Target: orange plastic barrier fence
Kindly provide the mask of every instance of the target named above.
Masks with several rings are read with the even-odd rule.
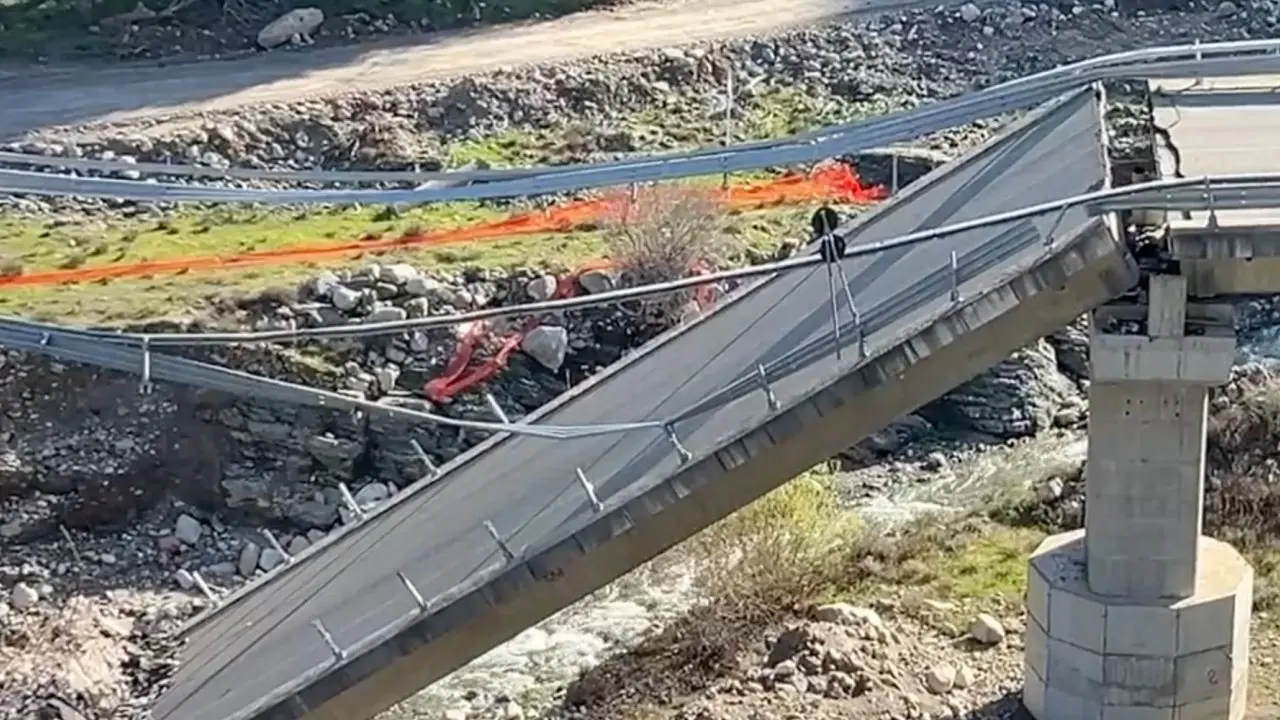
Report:
[[[330,244],[297,246],[278,250],[248,252],[225,256],[187,257],[0,276],[0,288],[78,283],[173,273],[234,269],[253,266],[290,264],[338,259],[356,254],[471,242],[516,236],[569,231],[576,227],[602,220],[618,210],[628,200],[623,193],[595,200],[570,203],[541,212],[527,213],[468,227],[425,233],[421,235]],[[841,163],[820,166],[808,175],[789,175],[770,181],[733,187],[724,192],[725,202],[732,208],[748,209],[788,203],[824,201],[847,202],[871,202],[887,196],[883,188],[864,186],[851,168]]]
[[[770,183],[730,189],[726,199],[734,207],[757,207],[791,201],[834,200],[848,202],[867,202],[882,199],[888,195],[883,188],[863,186],[853,171],[845,165],[822,166],[808,176],[786,176]],[[488,381],[505,369],[510,355],[519,348],[525,335],[539,323],[531,318],[516,332],[502,339],[495,353],[472,369],[467,369],[480,345],[484,342],[488,326],[483,323],[474,323],[459,341],[455,354],[441,375],[427,383],[424,392],[427,398],[436,403],[447,403],[459,394]],[[577,292],[579,275],[589,269],[609,267],[609,260],[596,261],[558,280],[556,298],[573,296]],[[591,204],[591,215],[581,217],[580,223],[598,218],[606,211],[617,211],[618,197]],[[700,308],[706,310],[714,301],[715,293],[711,286],[698,286],[694,297]],[[565,208],[574,214],[588,206],[587,202]],[[690,269],[695,275],[707,273],[710,268],[699,266]]]

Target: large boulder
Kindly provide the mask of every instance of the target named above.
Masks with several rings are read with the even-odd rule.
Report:
[[[257,40],[258,45],[265,49],[275,48],[288,42],[295,36],[308,36],[316,31],[323,23],[325,18],[322,10],[312,7],[294,9],[278,18],[267,25],[258,33]]]
[[[962,385],[925,408],[919,413],[940,427],[974,431],[1002,439],[1034,435],[1053,426],[1055,414],[1063,405],[1079,403],[1079,388],[1060,371],[1054,347],[1043,339],[1017,351],[1008,358],[976,378]]]

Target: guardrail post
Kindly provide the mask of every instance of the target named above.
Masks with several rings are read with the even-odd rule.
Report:
[[[485,399],[491,411],[499,420],[503,424],[510,424],[509,418],[493,394],[489,392],[485,394]]]
[[[270,547],[278,553],[279,553],[286,564],[292,564],[294,561],[294,556],[290,555],[274,535],[269,529],[263,529],[261,532]]]
[[[756,370],[756,378],[762,389],[765,394],[767,404],[770,411],[777,411],[780,406],[777,397],[770,384],[765,366],[762,364],[758,364]]]
[[[603,503],[599,500],[594,487],[587,478],[582,468],[578,467],[576,470],[576,476],[579,484],[583,489],[586,494],[591,505],[596,512],[602,512],[604,509]]]
[[[336,662],[337,661],[344,661],[347,656],[346,651],[340,648],[331,634],[321,619],[317,618],[312,621],[312,625],[317,631],[330,650]]]
[[[149,394],[153,391],[153,384],[151,379],[152,371],[152,360],[150,348],[150,338],[145,336],[141,339],[142,363],[141,379],[139,389],[139,393],[144,395]]]
[[[363,520],[365,516],[363,509],[359,506],[354,497],[345,483],[339,483],[338,487],[344,504],[357,520]]]
[[[673,425],[670,423],[663,424],[663,429],[668,439],[679,456],[682,464],[691,461],[693,457],[691,453],[683,446],[677,435]]]
[[[429,610],[429,604],[424,598],[421,593],[403,571],[398,571],[397,576],[410,594],[419,608],[420,612],[425,612]]]
[[[900,188],[900,161],[899,156],[895,151],[891,153],[891,194],[896,195]]]
[[[1207,228],[1215,230],[1219,227],[1218,218],[1216,212],[1216,200],[1210,178],[1206,176],[1204,180],[1204,189],[1205,199],[1208,210]]]
[[[956,250],[950,251],[950,276],[951,282],[950,297],[951,303],[958,303],[961,298],[959,289],[960,285],[958,254]]]
[[[507,544],[501,537],[492,521],[486,520],[484,526],[488,533],[496,543],[508,561],[514,559],[515,555],[511,550]]]

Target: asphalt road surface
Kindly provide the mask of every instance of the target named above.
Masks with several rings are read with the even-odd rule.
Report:
[[[213,617],[195,631],[174,686],[155,708],[160,720],[224,720],[310,670],[330,663],[330,651],[310,623],[320,617],[340,647],[350,647],[416,607],[395,573],[401,570],[427,598],[438,597],[482,570],[501,565],[504,558],[483,525],[488,520],[513,549],[536,545],[580,529],[594,513],[575,479],[575,468],[582,468],[604,498],[645,483],[652,484],[678,468],[678,459],[663,434],[655,431],[560,442],[510,435],[425,489],[408,488],[393,507],[299,562]],[[773,384],[783,403],[810,391],[833,371],[828,280],[824,266],[770,278],[686,331],[619,364],[540,420],[549,424],[578,425],[669,418],[764,364],[810,348],[809,363]],[[1087,192],[1100,186],[1105,173],[1098,106],[1086,91],[929,180],[923,180],[864,220],[852,242],[861,244]],[[1079,229],[1087,220],[1083,209],[1010,226],[976,230],[937,241],[843,261],[851,289],[869,327],[872,347],[883,347],[948,303],[947,291],[911,302],[906,293],[925,275],[948,267],[952,249],[967,266],[984,257],[987,265],[964,286],[969,293],[990,287],[1005,268],[1043,253],[1042,235]],[[681,422],[676,429],[695,455],[762,421],[768,410],[757,392]]]

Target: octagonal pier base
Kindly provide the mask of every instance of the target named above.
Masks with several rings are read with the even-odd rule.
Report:
[[[1195,594],[1184,599],[1142,604],[1092,593],[1086,580],[1085,532],[1078,530],[1048,537],[1031,556],[1028,582],[1024,704],[1037,720],[1236,720],[1244,717],[1254,570],[1229,544],[1201,536],[1199,543]]]

